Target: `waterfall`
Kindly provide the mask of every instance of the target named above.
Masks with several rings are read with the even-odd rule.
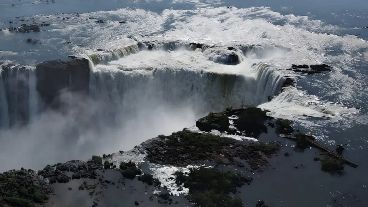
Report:
[[[168,68],[147,70],[147,69],[128,71],[113,69],[102,66],[97,66],[92,74],[91,81],[91,95],[93,99],[102,101],[104,106],[105,113],[114,116],[118,111],[124,114],[128,114],[138,110],[142,107],[155,107],[156,104],[178,107],[184,106],[191,107],[197,115],[202,115],[211,111],[221,111],[229,107],[256,106],[265,102],[278,93],[282,84],[283,80],[282,76],[265,65],[255,67],[256,77],[237,74],[225,74],[201,71],[181,69],[181,70]]]
[[[3,80],[2,71],[1,69],[0,74],[0,128],[8,128],[9,126],[9,122],[8,105],[8,101],[6,95],[5,85]]]
[[[37,113],[38,103],[38,97],[36,89],[36,79],[34,71],[34,68],[30,67],[23,66],[10,63],[2,63],[0,71],[0,113],[0,128],[7,128],[11,126],[27,124]]]
[[[275,70],[274,70],[269,66],[265,64],[260,64],[256,66],[256,68],[258,72],[256,79],[256,91],[255,96],[257,99],[258,104],[256,105],[269,101],[269,99],[276,95],[280,90],[284,81],[284,77]]]
[[[114,122],[121,122],[124,117],[133,116],[143,108],[153,108],[159,106],[175,108],[190,108],[198,117],[212,111],[221,111],[229,107],[256,106],[265,102],[278,93],[283,82],[283,77],[266,65],[262,64],[255,66],[252,70],[257,75],[216,73],[208,71],[185,69],[175,69],[169,68],[124,70],[103,65],[94,66],[82,60],[75,59],[68,62],[55,61],[43,64],[44,69],[28,67],[12,64],[1,64],[0,95],[0,127],[5,128],[10,126],[26,124],[33,120],[43,110],[45,105],[53,103],[50,98],[59,96],[59,92],[65,89],[85,91],[95,108],[98,108],[93,116],[101,121],[110,120]],[[62,72],[55,73],[55,68],[59,68]],[[89,69],[91,72],[82,72]],[[51,67],[50,71],[47,67]]]
[[[38,113],[40,109],[39,108],[39,98],[37,90],[37,82],[35,73],[33,69],[30,71],[29,72],[29,100],[29,121],[32,121]]]

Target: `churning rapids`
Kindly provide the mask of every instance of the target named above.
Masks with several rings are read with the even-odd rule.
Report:
[[[284,15],[264,7],[249,8],[221,7],[207,7],[201,4],[196,8],[183,10],[167,9],[157,12],[140,9],[120,9],[116,10],[66,14],[38,14],[28,17],[18,24],[13,17],[9,17],[13,29],[9,29],[9,23],[2,21],[0,35],[0,156],[1,170],[23,167],[41,167],[49,163],[74,159],[84,159],[93,155],[129,149],[146,139],[192,126],[196,119],[210,112],[220,111],[230,107],[257,106],[269,110],[272,116],[293,118],[303,126],[313,126],[321,124],[337,124],[354,116],[359,117],[356,121],[362,122],[366,120],[360,110],[352,104],[344,104],[345,98],[359,95],[355,92],[366,83],[363,76],[352,69],[354,65],[367,59],[368,42],[355,36],[339,35],[339,28],[304,16]],[[333,66],[330,74],[324,74],[325,80],[311,80],[316,85],[326,84],[331,88],[341,88],[345,93],[336,93],[322,89],[317,93],[309,94],[307,89],[299,85],[292,87],[294,81],[302,83],[306,77],[289,70],[293,64],[327,64]],[[22,34],[21,25],[42,24],[40,30]]]

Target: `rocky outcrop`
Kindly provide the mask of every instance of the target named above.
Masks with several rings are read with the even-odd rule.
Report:
[[[79,179],[83,178],[96,179],[97,175],[97,171],[103,169],[102,158],[93,155],[92,159],[86,162],[82,161],[76,160],[69,161],[65,163],[59,163],[55,165],[48,165],[42,170],[37,173],[44,178],[47,178],[51,184],[54,183],[66,183],[73,179]]]
[[[196,126],[202,131],[206,131],[208,132],[212,130],[217,130],[221,132],[226,131],[229,129],[229,119],[225,114],[217,113],[210,113],[209,115],[200,119],[196,122]]]
[[[295,72],[307,74],[315,74],[317,73],[328,72],[332,70],[332,67],[328,65],[324,64],[308,65],[295,65],[293,64],[291,68],[288,70],[291,70]]]
[[[228,65],[236,65],[240,63],[241,61],[241,55],[237,52],[235,48],[231,47],[225,48],[218,47],[220,48],[213,48],[207,49],[204,53],[209,57],[209,61],[210,60],[217,63]]]
[[[285,79],[282,85],[282,88],[291,87],[295,87],[296,83],[295,79],[291,77],[287,77],[289,76],[285,77]]]
[[[11,32],[28,33],[33,32],[40,32],[40,26],[36,24],[29,24],[31,25],[24,24],[20,25],[22,26],[16,27],[10,27],[9,30]]]
[[[169,136],[160,136],[142,144],[147,153],[147,158],[149,162],[167,165],[182,166],[203,164],[209,162],[213,164],[220,164],[236,166],[245,166],[246,163],[252,171],[260,168],[268,163],[267,157],[277,153],[279,149],[279,145],[275,143],[253,142],[241,141],[230,138],[222,137],[206,133],[199,133],[183,130],[184,131],[176,132]]]
[[[51,106],[52,108],[59,107],[60,103],[59,97],[62,91],[68,91],[73,93],[77,93],[83,95],[88,95],[89,91],[90,73],[89,61],[86,59],[80,58],[76,58],[69,61],[55,60],[51,61],[47,61],[37,65],[36,70],[37,86],[37,90],[40,97],[46,106]]]

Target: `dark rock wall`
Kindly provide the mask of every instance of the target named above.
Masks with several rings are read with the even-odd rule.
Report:
[[[42,63],[36,66],[37,91],[42,101],[46,107],[58,108],[60,105],[59,95],[64,91],[67,91],[84,95],[88,95],[89,91],[90,70],[89,63],[88,59],[74,59],[70,61],[53,60]]]
[[[0,128],[5,128],[14,126],[27,124],[33,116],[46,109],[59,109],[61,105],[60,95],[64,92],[70,92],[84,96],[88,95],[89,91],[90,73],[89,61],[86,59],[77,58],[72,60],[66,61],[56,60],[44,62],[37,65],[35,69],[10,63],[0,63]]]

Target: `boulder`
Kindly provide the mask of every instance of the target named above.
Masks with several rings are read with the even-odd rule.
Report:
[[[295,84],[295,79],[290,77],[285,77],[285,79],[282,85],[282,88],[289,87],[289,86],[294,87],[296,83]]]
[[[189,46],[189,48],[193,50],[200,49],[204,49],[204,44],[200,43],[190,43]]]
[[[227,47],[229,48],[217,48],[207,49],[205,52],[205,54],[209,57],[209,61],[210,60],[217,63],[228,65],[236,65],[241,63],[241,59],[240,55],[236,50],[236,49],[232,47]]]

